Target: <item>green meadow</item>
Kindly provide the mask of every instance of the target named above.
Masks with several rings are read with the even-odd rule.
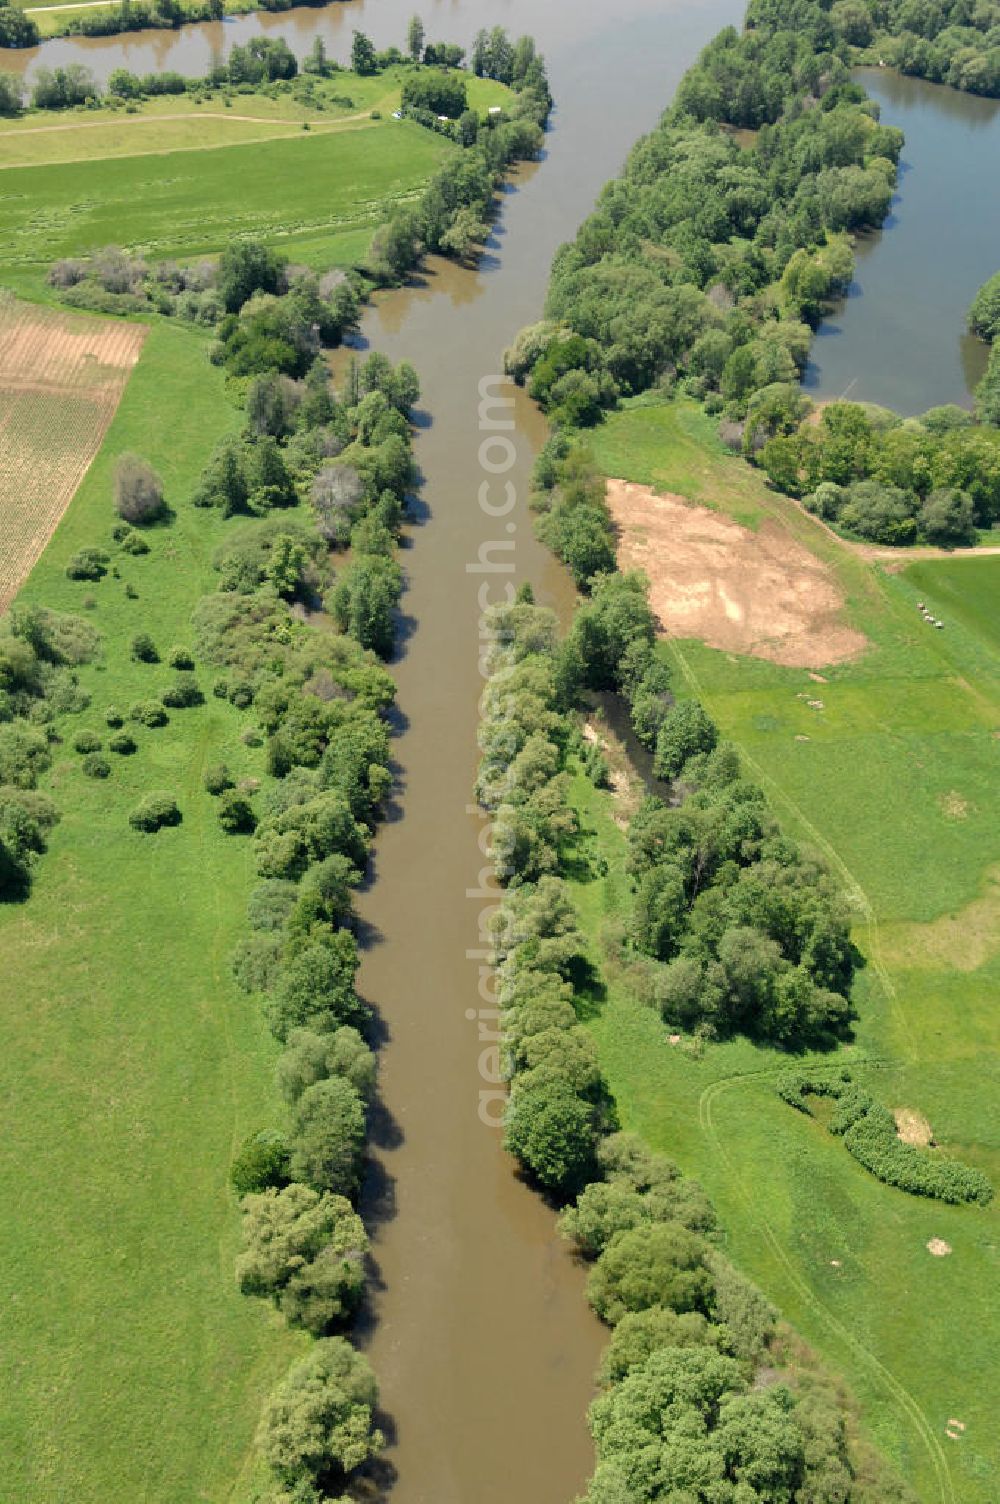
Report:
[[[674,639],[664,645],[679,693],[697,695],[743,754],[789,832],[822,852],[844,883],[856,916],[855,939],[864,959],[855,990],[856,1037],[839,1055],[887,1106],[915,1108],[930,1120],[939,1149],[985,1170],[1000,1191],[1000,1019],[1000,836],[995,815],[1000,718],[1000,557],[924,560],[892,575],[864,561],[701,433],[702,418],[686,403],[617,413],[596,436],[595,447],[607,472],[722,507],[746,523],[766,514],[780,521],[831,565],[845,594],[845,613],[868,636],[869,649],[850,662],[824,669],[822,677]],[[740,1040],[698,1048],[669,1042],[662,1021],[615,974],[592,1024],[622,1117],[703,1181],[717,1205],[731,1251],[808,1341],[845,1376],[860,1405],[863,1423],[927,1502],[985,1504],[995,1498],[1000,1452],[992,1400],[1000,1374],[995,1306],[1000,1210],[950,1206],[907,1195],[873,1180],[819,1123],[789,1109],[773,1092],[773,1079],[789,1058]],[[580,906],[593,935],[624,915],[627,898],[624,839],[611,818],[611,800],[578,780],[586,842],[606,857],[608,875],[578,884]],[[924,600],[946,623],[942,632],[924,624],[916,603]],[[925,1245],[942,1238],[953,1252],[935,1258]]]
[[[163,729],[131,728],[140,746],[134,757],[115,757],[108,780],[87,779],[71,740],[82,727],[108,738],[104,709],[157,695],[171,678],[167,665],[132,662],[128,645],[137,631],[149,632],[163,655],[175,644],[189,644],[191,607],[217,580],[210,563],[223,526],[215,513],[195,510],[186,501],[208,449],[239,420],[198,334],[159,323],[153,327],[105,443],[19,600],[84,614],[103,635],[100,657],[80,671],[92,705],[57,724],[63,739],[46,782],[62,813],[27,904],[0,907],[0,974],[9,979],[0,1016],[0,1087],[8,1108],[0,1152],[0,1279],[5,1316],[5,1497],[61,1504],[107,1504],[108,1499],[237,1499],[263,1395],[283,1372],[301,1340],[236,1290],[232,1272],[239,1218],[227,1178],[232,1152],[247,1134],[274,1121],[273,1043],[257,1011],[235,989],[228,968],[254,878],[246,840],[223,834],[201,780],[205,766],[224,759],[237,777],[261,775],[264,753],[241,742],[238,711],[211,696],[209,672],[198,664],[206,704],[173,712]],[[115,455],[130,448],[147,456],[163,476],[176,520],[151,532],[148,556],[117,554],[112,543],[111,469]],[[183,814],[182,825],[148,838],[129,829],[128,812],[150,787],[174,793]],[[107,547],[121,572],[95,583],[69,581],[64,566],[75,549]]]
[[[53,259],[89,254],[111,243],[152,258],[190,258],[214,252],[238,234],[258,234],[297,260],[321,267],[357,258],[395,203],[418,192],[453,146],[443,138],[411,122],[387,120],[352,130],[316,132],[238,145],[81,162],[12,168],[0,173],[0,256],[5,281],[18,287],[40,281]]]

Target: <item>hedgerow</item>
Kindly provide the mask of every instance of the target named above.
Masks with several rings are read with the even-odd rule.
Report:
[[[882,1182],[907,1192],[947,1202],[989,1204],[995,1192],[983,1172],[900,1139],[893,1113],[855,1082],[846,1068],[835,1075],[812,1072],[785,1072],[776,1080],[775,1089],[784,1102],[809,1115],[808,1096],[826,1096],[837,1103],[828,1125],[830,1132],[842,1137],[845,1146],[861,1165]]]
[[[781,1364],[774,1343],[777,1313],[721,1253],[714,1211],[700,1187],[632,1134],[621,1132],[591,1038],[577,1011],[593,984],[592,964],[562,872],[577,826],[568,791],[566,761],[579,753],[571,719],[584,684],[643,686],[647,697],[665,692],[650,655],[648,607],[638,581],[609,581],[560,642],[553,613],[535,607],[526,591],[511,605],[491,609],[480,625],[489,648],[477,796],[491,817],[494,871],[504,895],[491,920],[497,1006],[481,1015],[499,1023],[502,1074],[510,1084],[505,1141],[529,1179],[565,1205],[559,1228],[588,1266],[588,1299],[613,1332],[590,1417],[599,1462],[583,1504],[688,1496],[692,1476],[701,1480],[692,1498],[729,1497],[734,1477],[743,1477],[741,1500],[829,1498],[859,1504],[868,1496],[848,1449],[844,1414],[835,1391],[796,1377],[761,1390],[753,1380],[761,1367]],[[695,756],[727,773],[738,765],[730,748]],[[880,1500],[908,1498],[891,1478],[879,1476]],[[659,843],[647,818],[640,843],[653,853]],[[754,826],[737,817],[734,830],[752,842]]]

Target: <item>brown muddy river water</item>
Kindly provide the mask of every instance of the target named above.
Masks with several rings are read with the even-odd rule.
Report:
[[[353,27],[362,27],[379,47],[403,42],[409,16],[420,8],[431,39],[469,43],[481,25],[534,33],[547,58],[556,105],[544,160],[524,170],[505,193],[498,223],[477,273],[433,262],[415,287],[380,298],[365,315],[362,340],[416,366],[422,379],[424,417],[416,449],[425,484],[406,553],[405,631],[395,670],[399,684],[398,808],[378,838],[376,882],[360,898],[361,916],[370,932],[360,983],[385,1024],[376,1165],[366,1196],[379,1275],[365,1336],[392,1425],[393,1504],[569,1504],[593,1465],[585,1414],[603,1335],[584,1300],[584,1276],[556,1239],[552,1210],[515,1178],[496,1131],[481,1121],[482,1092],[491,1092],[489,1041],[479,1038],[479,925],[490,898],[477,895],[489,860],[479,844],[484,822],[470,810],[476,763],[480,602],[502,599],[506,582],[532,581],[539,600],[567,614],[573,595],[566,575],[533,539],[526,503],[528,475],[545,428],[527,399],[497,381],[489,389],[513,401],[480,417],[480,385],[499,372],[502,351],[520,326],[540,317],[552,254],[575,230],[637,136],[653,125],[685,69],[720,27],[741,21],[743,0],[544,0],[351,0],[330,7],[116,39],[55,41],[31,54],[6,54],[4,67],[83,61],[102,79],[115,67],[203,73],[215,52],[259,32],[284,35],[300,55],[321,34],[331,55],[346,60]],[[821,386],[842,383],[823,349]],[[864,395],[892,400],[878,384]]]

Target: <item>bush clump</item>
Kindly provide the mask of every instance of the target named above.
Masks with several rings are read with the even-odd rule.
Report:
[[[175,800],[171,795],[164,793],[151,793],[143,798],[129,815],[129,824],[134,830],[146,833],[154,833],[162,827],[175,826],[181,822],[182,816]]]
[[[167,662],[170,667],[179,670],[192,670],[194,666],[194,657],[188,648],[180,645],[176,645],[170,649],[167,657]]]
[[[209,766],[205,771],[203,778],[204,787],[210,795],[217,796],[233,787],[234,781],[226,764],[218,763]]]
[[[108,742],[109,749],[119,755],[127,756],[135,753],[137,749],[137,743],[131,734],[125,730],[121,730],[112,735]]]
[[[110,558],[108,554],[102,550],[94,548],[86,548],[80,550],[72,556],[66,566],[66,576],[72,580],[98,581],[106,574]]]
[[[130,655],[135,662],[151,663],[159,663],[159,653],[151,636],[147,633],[138,633],[132,640],[130,648]]]
[[[125,453],[119,457],[115,467],[113,483],[114,503],[118,515],[129,524],[140,526],[159,520],[165,512],[163,484],[157,472],[144,460],[132,453]]]
[[[204,704],[204,696],[194,676],[188,672],[180,672],[174,682],[163,692],[162,699],[164,705],[173,708],[190,708]]]
[[[849,1070],[843,1069],[837,1076],[792,1072],[783,1073],[774,1084],[778,1095],[796,1109],[810,1115],[808,1095],[830,1097],[838,1104],[828,1125],[831,1133],[842,1137],[845,1146],[861,1165],[882,1182],[912,1194],[955,1204],[973,1202],[986,1205],[993,1199],[993,1186],[983,1172],[900,1139],[893,1113],[862,1088],[853,1083]]]
[[[98,779],[105,779],[111,774],[111,765],[105,757],[97,752],[91,752],[83,759],[82,768],[86,776]]]
[[[76,735],[73,742],[74,749],[78,752],[83,754],[101,751],[102,745],[100,737],[90,730],[81,730]]]
[[[161,701],[154,700],[137,701],[130,709],[130,719],[151,728],[160,727],[168,723],[168,717],[164,706]]]

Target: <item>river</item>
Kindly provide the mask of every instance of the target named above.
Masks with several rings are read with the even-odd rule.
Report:
[[[398,805],[378,839],[376,877],[358,903],[368,934],[360,986],[377,1007],[385,1030],[375,1168],[365,1195],[378,1271],[364,1339],[379,1377],[390,1431],[395,1504],[568,1504],[593,1466],[585,1415],[603,1334],[584,1302],[584,1276],[555,1237],[553,1211],[517,1179],[495,1132],[479,1120],[481,1042],[478,1037],[478,926],[487,900],[466,896],[480,885],[482,821],[469,811],[476,764],[477,701],[481,692],[477,595],[485,583],[495,599],[508,576],[473,573],[484,542],[508,544],[518,580],[531,579],[539,599],[567,615],[573,594],[564,572],[532,538],[526,484],[545,426],[524,395],[513,390],[512,466],[500,479],[483,467],[502,454],[499,445],[480,455],[479,383],[499,370],[501,351],[521,325],[540,317],[552,254],[573,232],[638,135],[651,127],[698,50],[723,26],[741,21],[743,0],[617,0],[613,6],[570,0],[434,0],[421,6],[430,39],[469,43],[480,25],[532,32],[545,52],[557,105],[543,161],[521,171],[504,196],[500,216],[478,271],[432,262],[413,288],[379,297],[364,317],[362,340],[418,367],[425,395],[416,452],[423,476],[420,521],[409,531],[403,643],[395,667],[399,690]],[[842,311],[821,328],[806,384],[817,395],[848,393],[916,412],[935,402],[966,399],[976,354],[961,337],[965,309],[1000,243],[1000,200],[985,191],[996,150],[997,105],[875,72],[864,80],[908,138],[891,233],[868,238],[859,245],[857,281]],[[356,25],[381,46],[402,42],[416,0],[349,0],[331,7],[111,39],[65,39],[3,60],[27,70],[82,60],[103,80],[114,67],[203,73],[215,53],[260,32],[283,35],[301,56],[321,34],[331,55],[345,61]],[[515,510],[491,522],[478,503],[481,483],[507,480],[518,489]]]
[[[395,667],[399,692],[399,807],[378,838],[376,877],[358,903],[369,937],[359,982],[384,1024],[375,1168],[365,1195],[378,1271],[365,1340],[392,1425],[388,1462],[397,1474],[392,1504],[566,1504],[583,1486],[593,1462],[585,1415],[604,1333],[586,1306],[583,1274],[556,1237],[552,1210],[516,1178],[496,1131],[479,1121],[482,1044],[478,1037],[478,929],[486,900],[466,897],[481,883],[480,818],[469,811],[477,758],[480,587],[496,600],[508,576],[470,573],[486,541],[506,543],[519,580],[531,579],[539,599],[567,614],[573,597],[566,575],[533,539],[525,495],[533,457],[544,436],[543,421],[525,397],[514,391],[513,466],[502,478],[489,474],[480,455],[479,385],[499,370],[502,350],[522,324],[540,317],[552,253],[575,229],[638,135],[652,127],[685,69],[720,27],[740,21],[743,0],[621,0],[603,6],[580,0],[439,0],[421,7],[430,38],[470,43],[476,29],[497,24],[534,34],[546,55],[557,106],[543,161],[522,170],[503,198],[502,211],[478,272],[433,262],[414,288],[380,297],[364,318],[362,340],[416,366],[424,386],[417,456],[423,474],[422,517],[408,536],[404,642]],[[333,57],[347,58],[353,26],[365,29],[379,46],[402,42],[416,0],[352,0],[331,7],[117,39],[56,41],[18,60],[28,69],[82,60],[102,79],[116,66],[202,73],[219,47],[263,31],[284,35],[301,55],[322,34]],[[518,504],[503,520],[487,518],[477,500],[485,480],[516,484]],[[500,447],[486,453],[485,463],[503,463]]]
[[[1000,196],[995,192],[997,159],[1000,154],[1000,103],[876,69],[863,69],[855,76],[881,105],[883,122],[900,127],[906,136],[897,191],[884,229],[859,238],[856,248],[856,274],[847,298],[819,329],[805,377],[805,389],[815,398],[847,397],[880,403],[910,416],[940,403],[971,404],[971,393],[986,368],[987,347],[966,332],[966,311],[979,286],[1000,267]]]

